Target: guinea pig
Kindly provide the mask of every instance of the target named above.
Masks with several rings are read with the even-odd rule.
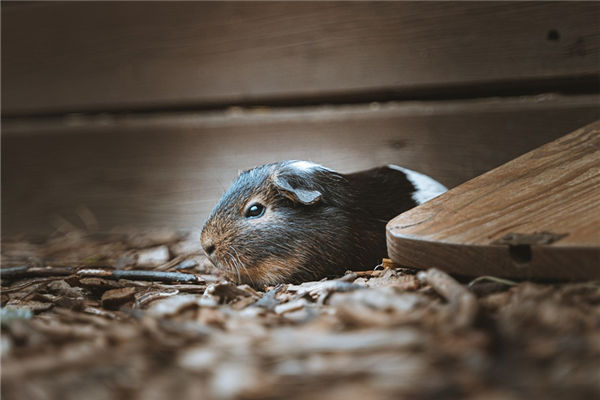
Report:
[[[446,191],[445,187],[426,175],[393,165],[347,174],[343,174],[308,161],[289,160],[261,166],[242,172],[224,194],[209,215],[202,230],[201,244],[214,265],[225,272],[231,279],[258,287],[286,282],[294,283],[342,274],[349,269],[377,265],[387,252],[385,226],[391,218]]]

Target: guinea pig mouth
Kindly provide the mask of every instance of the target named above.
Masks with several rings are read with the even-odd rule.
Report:
[[[230,269],[228,265],[229,264],[227,264],[223,262],[213,255],[209,256],[207,256],[214,267],[220,270],[226,271]]]
[[[247,270],[245,265],[236,257],[230,254],[223,256],[226,258],[218,257],[212,254],[209,258],[214,266],[228,275],[232,280],[243,281],[242,277],[247,274]]]

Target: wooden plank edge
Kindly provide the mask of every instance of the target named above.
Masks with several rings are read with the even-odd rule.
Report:
[[[471,276],[492,275],[505,278],[524,279],[562,280],[571,281],[600,279],[600,246],[552,246],[551,244],[511,245],[493,243],[482,245],[434,241],[408,234],[399,233],[398,221],[401,214],[389,221],[386,227],[386,239],[389,257],[394,263],[409,267],[425,269],[434,267],[456,275]],[[580,132],[600,130],[600,119],[575,131]],[[481,176],[465,182],[441,196],[451,195],[452,191],[468,184]],[[424,220],[428,220],[432,210],[421,207],[425,213],[420,217]],[[438,255],[430,251],[433,243],[436,248]],[[484,174],[493,174],[502,165]],[[559,265],[565,268],[548,268],[549,265]],[[517,158],[528,157],[529,152]],[[406,212],[414,212],[414,208]]]
[[[500,245],[468,245],[440,242],[436,242],[436,246],[443,257],[430,252],[428,242],[421,239],[417,240],[408,236],[393,233],[389,224],[386,235],[389,256],[396,264],[413,268],[426,269],[435,267],[451,274],[470,277],[489,275],[505,278],[516,279],[539,279],[543,276],[545,280],[569,281],[592,280],[600,279],[600,249],[588,247],[555,247],[547,245],[514,246]],[[457,258],[463,260],[467,258],[472,260],[477,267],[471,267],[467,263],[452,261]],[[563,269],[551,268],[546,268],[550,261],[554,264],[565,265]]]

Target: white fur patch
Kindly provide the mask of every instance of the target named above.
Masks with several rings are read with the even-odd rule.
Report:
[[[447,188],[427,175],[408,169],[394,165],[388,165],[389,168],[400,171],[406,174],[408,180],[413,184],[416,189],[411,196],[413,200],[420,204],[432,199],[447,191]]]
[[[316,169],[322,169],[330,171],[332,171],[332,170],[321,165],[308,161],[304,161],[298,160],[300,161],[294,161],[288,165],[296,169],[304,172],[308,172],[312,171]]]

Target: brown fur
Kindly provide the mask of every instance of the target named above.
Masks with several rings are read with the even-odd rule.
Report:
[[[402,172],[383,167],[352,174],[343,175],[319,166],[308,168],[305,162],[286,161],[265,165],[243,172],[226,192],[208,217],[202,232],[202,244],[214,264],[226,272],[231,279],[258,287],[263,285],[319,279],[326,276],[339,275],[351,267],[373,267],[386,255],[385,224],[392,217],[416,205],[410,194],[416,189]],[[267,207],[261,217],[245,217],[245,210],[256,201]]]

